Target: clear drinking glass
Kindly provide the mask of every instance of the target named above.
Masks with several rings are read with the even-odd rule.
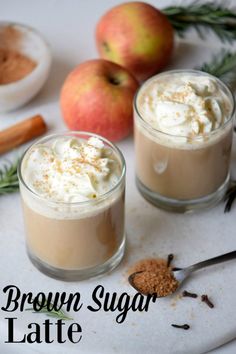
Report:
[[[124,157],[118,148],[106,139],[94,134],[85,132],[69,132],[64,134],[54,134],[41,139],[27,149],[20,162],[18,172],[23,209],[26,237],[27,252],[30,259],[36,267],[47,275],[64,280],[79,280],[102,274],[116,267],[123,257],[125,246],[124,213],[125,193],[125,177],[126,169]],[[67,136],[83,140],[93,137],[97,137],[110,149],[120,165],[120,176],[118,182],[107,192],[94,199],[78,202],[56,202],[38,195],[30,189],[24,179],[24,164],[31,149],[38,145],[48,144],[56,139]]]
[[[183,212],[210,207],[214,205],[221,200],[225,193],[229,183],[230,177],[229,171],[234,117],[235,117],[235,101],[231,92],[223,82],[209,74],[193,70],[177,70],[173,71],[168,71],[153,77],[143,83],[136,95],[134,102],[134,110],[136,174],[136,183],[140,192],[148,201],[161,208],[173,211]],[[154,128],[147,122],[140,112],[140,97],[145,88],[154,81],[158,83],[158,79],[170,81],[174,75],[186,75],[187,73],[195,76],[204,76],[213,79],[228,99],[231,107],[229,115],[224,123],[218,128],[202,136],[192,137],[190,143],[184,136],[180,136],[168,134]]]

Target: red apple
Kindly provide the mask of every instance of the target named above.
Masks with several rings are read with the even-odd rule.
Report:
[[[117,141],[129,135],[132,130],[133,120],[133,113],[132,104],[134,95],[138,87],[138,82],[127,70],[116,64],[102,59],[97,59],[84,62],[78,66],[68,75],[62,87],[60,99],[60,103],[63,116],[66,123],[71,130],[78,130],[94,132],[103,136],[112,141]]]
[[[114,7],[103,16],[98,23],[96,29],[96,42],[99,53],[102,58],[109,60],[125,67],[139,80],[144,80],[156,73],[166,65],[170,59],[173,47],[174,37],[174,30],[167,17],[154,7],[146,3],[140,2],[128,2]]]

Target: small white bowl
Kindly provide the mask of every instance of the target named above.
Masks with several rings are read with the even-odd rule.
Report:
[[[30,73],[20,80],[7,84],[0,85],[0,112],[5,112],[13,110],[23,105],[32,99],[40,90],[48,77],[51,64],[51,54],[49,46],[43,37],[34,29],[22,24],[0,21],[0,31],[9,26],[21,32],[20,47],[15,48],[18,52],[25,55],[36,62],[36,67]],[[11,44],[11,49],[14,49],[14,48]]]

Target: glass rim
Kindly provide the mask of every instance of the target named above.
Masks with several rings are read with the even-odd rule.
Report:
[[[42,201],[46,202],[50,205],[58,206],[59,205],[66,206],[70,205],[71,206],[80,206],[93,205],[97,204],[107,198],[115,192],[119,187],[121,185],[126,174],[126,164],[125,159],[120,149],[114,144],[103,136],[94,133],[83,131],[64,131],[66,132],[49,134],[39,139],[30,145],[24,152],[22,156],[19,161],[17,169],[17,173],[19,181],[25,188],[37,198]],[[46,198],[37,193],[30,188],[25,181],[22,174],[22,164],[26,156],[30,149],[39,144],[50,140],[54,138],[59,137],[71,136],[73,135],[94,137],[98,138],[104,142],[111,148],[116,152],[119,157],[121,165],[121,173],[117,182],[109,191],[100,195],[95,199],[91,199],[83,201],[75,202],[68,202],[52,200]]]
[[[213,75],[212,75],[200,70],[188,69],[179,69],[175,70],[168,70],[161,73],[155,75],[149,78],[141,84],[135,94],[133,102],[134,111],[137,113],[138,117],[145,128],[154,133],[159,133],[157,134],[163,135],[170,138],[178,138],[185,139],[189,137],[182,135],[177,135],[164,132],[158,129],[151,126],[151,124],[146,121],[142,116],[137,106],[137,100],[140,93],[144,86],[149,82],[156,78],[177,73],[185,73],[200,74],[204,76],[209,77],[213,79],[226,90],[227,93],[230,98],[232,105],[232,109],[227,120],[219,127],[215,129],[208,133],[201,134],[193,137],[191,137],[191,142],[197,141],[202,139],[202,137],[207,137],[216,134],[230,123],[231,123],[234,118],[235,112],[235,99],[233,94],[230,88],[221,80]]]

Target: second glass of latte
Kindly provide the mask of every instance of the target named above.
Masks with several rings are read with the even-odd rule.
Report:
[[[139,190],[144,197],[152,203],[164,209],[180,212],[185,212],[209,207],[216,204],[224,196],[229,183],[229,174],[235,104],[233,95],[226,85],[216,78],[208,74],[198,71],[177,70],[163,73],[152,77],[143,84],[137,93],[134,103],[136,169],[136,182]]]

